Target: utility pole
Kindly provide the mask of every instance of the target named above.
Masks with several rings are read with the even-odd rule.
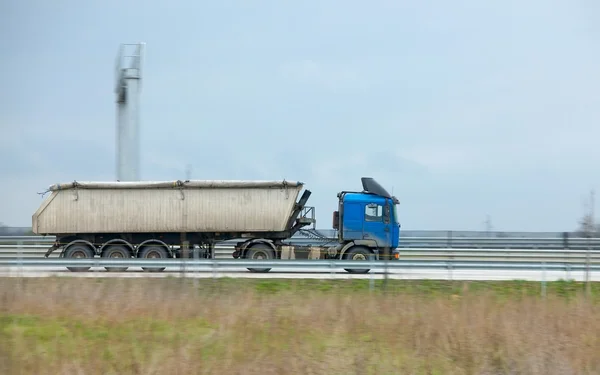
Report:
[[[116,178],[120,181],[138,181],[140,177],[139,167],[140,161],[140,139],[139,135],[140,127],[140,100],[144,43],[122,44],[119,49],[116,61],[115,72],[115,91],[117,99],[116,150]]]

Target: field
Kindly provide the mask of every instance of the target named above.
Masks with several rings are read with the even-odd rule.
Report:
[[[583,284],[572,282],[548,282],[545,297],[540,296],[540,283],[516,282],[448,282],[391,280],[384,291],[379,280],[371,292],[368,281],[268,280],[229,279],[192,281],[184,279],[94,279],[65,278],[21,279],[0,279],[0,373],[8,374],[402,374],[600,374],[600,286],[595,284],[588,295]]]

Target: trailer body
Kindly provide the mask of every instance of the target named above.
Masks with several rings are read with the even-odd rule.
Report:
[[[50,187],[50,195],[32,217],[34,233],[56,235],[68,233],[97,234],[106,233],[170,233],[193,232],[209,233],[244,232],[285,232],[303,184],[295,181],[170,181],[164,182],[83,182],[54,185]]]

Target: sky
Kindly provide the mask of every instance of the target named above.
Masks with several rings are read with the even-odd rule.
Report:
[[[373,177],[400,199],[401,228],[413,230],[485,230],[488,214],[494,231],[575,231],[590,190],[599,188],[600,90],[600,4],[591,0],[431,1],[206,1],[178,0],[155,2],[105,0],[101,2],[28,0],[0,2],[0,222],[12,226],[31,226],[31,216],[44,199],[38,194],[56,182],[116,180],[114,65],[120,43],[146,42],[141,98],[141,180],[183,180],[190,164],[192,179],[282,179],[303,181],[312,192],[310,203],[316,207],[318,229],[329,229],[339,190],[361,190],[360,177]]]

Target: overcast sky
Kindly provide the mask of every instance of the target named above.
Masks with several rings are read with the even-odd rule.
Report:
[[[600,185],[600,58],[600,4],[592,0],[424,1],[170,1],[166,2],[25,0],[0,2],[0,223],[27,227],[42,198],[36,193],[59,181],[115,179],[115,129],[114,62],[119,43],[146,42],[141,103],[141,175],[143,180],[184,179],[186,164],[191,164],[193,179],[301,179],[313,193],[319,228],[329,229],[339,190],[360,190],[360,176],[372,176],[399,197],[403,229],[484,230],[487,214],[496,230],[559,231],[576,229],[588,191]]]

